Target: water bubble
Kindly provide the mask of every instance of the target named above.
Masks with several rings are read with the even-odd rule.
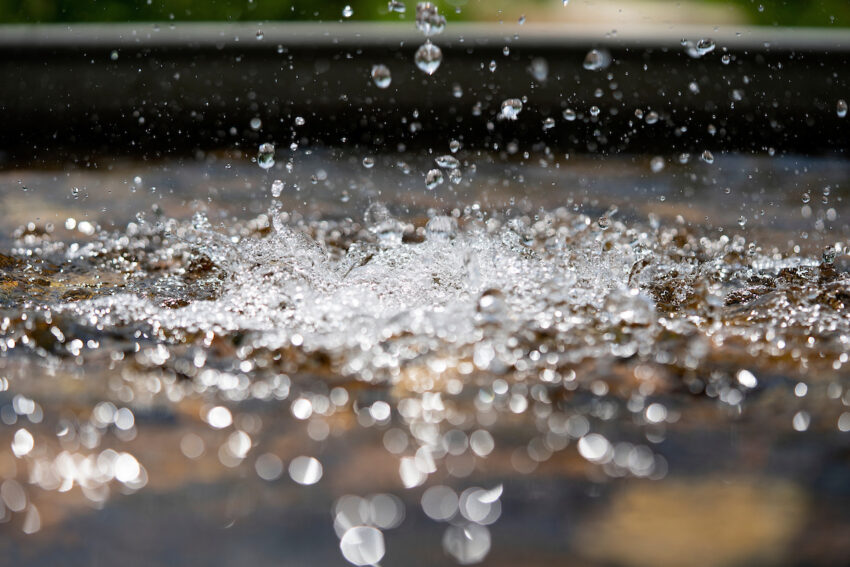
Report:
[[[430,219],[426,225],[426,240],[431,241],[448,241],[456,237],[458,228],[456,219],[450,216],[438,215]]]
[[[438,169],[433,169],[428,171],[426,175],[425,183],[428,190],[432,190],[444,182],[444,178],[442,172]]]
[[[521,100],[517,98],[511,98],[503,101],[501,105],[501,112],[500,116],[509,120],[516,120],[523,108],[523,104]]]
[[[439,47],[428,41],[424,44],[419,47],[414,56],[414,61],[418,68],[429,75],[433,75],[440,66],[442,59],[442,53]]]
[[[349,18],[355,13],[350,5],[345,5],[342,11],[342,16],[345,18]]]
[[[701,154],[701,159],[705,162],[709,164],[713,164],[715,160],[715,158],[711,151],[707,150],[706,150]]]
[[[838,99],[836,106],[836,112],[839,118],[843,118],[847,116],[848,110],[848,103],[843,99]]]
[[[257,158],[257,162],[261,168],[267,170],[274,166],[275,162],[274,158],[275,150],[275,146],[271,143],[264,143],[259,146],[259,150]]]
[[[377,64],[372,67],[371,74],[374,83],[378,88],[385,89],[391,84],[392,77],[389,68],[383,64]]]
[[[388,11],[397,13],[402,14],[406,12],[406,7],[405,3],[398,0],[390,0],[388,3]]]
[[[449,144],[450,152],[455,153],[460,149],[461,145],[459,141],[455,140],[451,140]]]
[[[597,71],[603,70],[609,66],[611,62],[611,57],[609,51],[602,49],[593,49],[587,53],[583,63],[583,67],[588,70]]]
[[[340,549],[345,559],[354,565],[363,566],[377,565],[384,556],[385,552],[385,544],[382,532],[376,528],[368,526],[354,526],[345,531],[340,542]]]
[[[552,117],[547,117],[543,122],[543,131],[548,130],[554,127],[555,125],[555,121]]]
[[[575,111],[569,108],[564,110],[562,114],[564,119],[571,122],[575,120],[576,120],[577,115]]]
[[[665,167],[665,159],[660,156],[656,156],[651,159],[650,163],[650,167],[652,172],[657,173],[661,172]]]
[[[447,528],[442,540],[443,549],[460,563],[464,565],[478,563],[484,560],[490,550],[491,544],[491,537],[488,528],[480,525],[473,524],[466,526],[451,526]]]
[[[416,8],[416,25],[417,29],[427,36],[442,33],[446,25],[445,17],[439,14],[439,10],[437,6],[430,2],[419,2]]]
[[[363,167],[367,169],[371,169],[375,165],[375,161],[374,157],[368,156],[367,156],[363,158],[362,163]]]
[[[443,155],[435,158],[435,163],[440,167],[446,169],[456,169],[460,167],[460,163],[458,159],[451,155]]]
[[[291,461],[289,467],[289,473],[292,480],[301,485],[311,485],[316,483],[322,478],[323,472],[323,468],[320,462],[315,457],[299,456]]]
[[[284,188],[284,184],[281,180],[277,179],[273,181],[271,188],[271,193],[274,198],[279,198]]]

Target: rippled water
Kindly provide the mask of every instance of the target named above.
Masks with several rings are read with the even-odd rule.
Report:
[[[262,564],[423,564],[525,561],[549,564],[574,556],[589,564],[647,565],[830,562],[846,551],[837,535],[848,529],[846,478],[849,434],[850,268],[844,162],[721,156],[714,162],[679,163],[677,156],[563,159],[476,155],[434,156],[448,178],[433,189],[425,183],[434,158],[369,156],[320,150],[283,158],[267,174],[233,153],[194,162],[112,163],[95,171],[4,173],[4,246],[0,260],[0,336],[3,436],[12,445],[0,458],[4,517],[33,540],[9,536],[1,545],[29,565],[73,550],[83,564],[141,553],[186,564],[230,564],[224,550]],[[68,541],[69,534],[126,532],[120,543]],[[183,542],[210,537],[209,549],[189,552]]]

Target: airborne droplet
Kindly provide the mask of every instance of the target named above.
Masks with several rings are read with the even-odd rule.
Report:
[[[521,100],[516,98],[511,98],[503,101],[501,105],[501,112],[500,116],[509,120],[516,120],[523,107],[523,104]]]
[[[378,88],[385,89],[391,84],[391,74],[389,69],[386,65],[380,64],[372,66],[371,75],[374,83]]]
[[[843,118],[847,116],[848,110],[848,103],[843,99],[839,99],[836,106],[836,110],[838,117]]]
[[[440,65],[442,60],[442,53],[439,47],[433,44],[429,40],[418,48],[414,57],[414,61],[418,68],[429,75],[433,75]]]
[[[275,162],[274,158],[275,146],[271,143],[264,143],[259,146],[259,149],[257,159],[258,165],[263,169],[267,170],[274,166]]]
[[[426,179],[425,181],[427,190],[432,190],[444,182],[444,178],[442,172],[438,169],[432,169],[426,175]]]
[[[599,71],[605,69],[610,65],[611,61],[610,53],[606,50],[600,50],[594,49],[588,52],[583,63],[583,67],[588,70]]]

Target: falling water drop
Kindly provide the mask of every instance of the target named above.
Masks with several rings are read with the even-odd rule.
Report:
[[[650,166],[652,172],[657,173],[661,172],[665,167],[665,159],[661,156],[656,156],[651,159]]]
[[[501,117],[510,120],[516,120],[523,108],[523,104],[521,100],[517,98],[511,98],[503,101],[501,105]]]
[[[459,141],[455,140],[451,140],[449,146],[451,153],[455,153],[460,149],[461,145]]]
[[[583,63],[583,67],[588,70],[597,71],[603,70],[609,66],[611,62],[611,58],[610,53],[606,50],[593,49],[587,53]]]
[[[418,68],[429,75],[433,75],[440,66],[442,59],[442,53],[439,47],[433,44],[428,39],[416,52],[414,58],[415,63]]]
[[[353,15],[354,11],[350,5],[346,5],[342,10],[342,14],[344,18],[349,18]]]
[[[264,143],[259,146],[259,150],[257,158],[257,162],[261,168],[267,170],[274,166],[275,162],[274,158],[275,146],[271,143]]]
[[[398,0],[390,0],[388,3],[388,11],[397,13],[402,14],[406,12],[406,7],[405,3]]]
[[[707,150],[706,150],[701,154],[701,159],[705,162],[709,164],[713,164],[715,159],[715,158],[711,151]]]
[[[274,198],[279,198],[284,188],[284,183],[278,179],[273,181],[271,188],[271,193]]]
[[[848,103],[843,99],[839,99],[836,106],[836,110],[838,117],[843,118],[847,116],[848,110]]]
[[[444,182],[444,178],[442,172],[438,169],[431,169],[426,175],[425,183],[428,190],[432,190]]]
[[[363,158],[362,163],[363,167],[367,169],[371,169],[375,164],[375,160],[372,156],[367,156]]]
[[[548,130],[554,127],[555,125],[555,121],[552,117],[547,117],[543,122],[543,131]]]
[[[571,109],[565,109],[562,114],[564,119],[571,122],[575,120],[577,116],[575,111]]]
[[[442,33],[445,28],[446,22],[445,17],[439,14],[439,10],[437,6],[430,2],[419,2],[416,8],[416,25],[417,29],[427,36]]]
[[[386,89],[391,83],[392,77],[389,68],[383,64],[377,64],[372,67],[371,76],[375,85],[381,89]]]
[[[456,169],[460,167],[460,163],[458,159],[453,156],[449,155],[443,155],[435,158],[435,163],[440,167],[446,169]]]

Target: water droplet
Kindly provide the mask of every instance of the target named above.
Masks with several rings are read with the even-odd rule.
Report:
[[[385,544],[382,532],[376,528],[368,526],[354,526],[345,531],[340,541],[340,550],[347,561],[358,566],[366,566],[377,565],[384,556],[385,552]]]
[[[577,116],[575,111],[571,109],[565,109],[562,114],[564,119],[571,122],[575,120]]]
[[[110,54],[110,58],[112,61],[116,61],[119,57],[119,54],[117,50],[113,50]]]
[[[262,125],[262,122],[260,118],[256,117],[255,117],[250,120],[250,125],[251,129],[256,131],[260,129]]]
[[[829,265],[833,265],[837,256],[837,252],[835,248],[831,247],[828,247],[824,249],[822,256],[822,260],[824,264]]]
[[[260,41],[264,39],[264,33],[262,30],[258,30],[256,33],[256,38],[259,42]]]
[[[552,117],[547,117],[543,122],[543,131],[548,130],[554,127],[555,125],[555,121]]]
[[[345,5],[342,11],[342,16],[345,18],[349,18],[355,13],[350,5]]]
[[[488,67],[490,72],[495,72],[495,71],[497,68],[497,64],[495,60],[491,60]]]
[[[731,58],[729,54],[723,54],[721,57],[721,61],[724,65],[728,65],[731,61]]]
[[[306,485],[311,485],[316,483],[322,478],[323,472],[323,468],[320,462],[315,457],[299,456],[291,461],[289,467],[289,473],[292,480],[299,484]]]
[[[610,227],[610,219],[606,216],[602,215],[604,216],[600,216],[597,220],[597,224],[600,229],[605,230]]]
[[[836,106],[836,110],[838,117],[843,118],[847,116],[848,110],[848,103],[843,99],[839,99]]]
[[[427,36],[438,34],[444,31],[446,24],[445,17],[439,14],[438,6],[430,2],[419,2],[416,8],[416,25],[417,29]]]
[[[451,155],[443,155],[435,158],[435,163],[440,167],[446,169],[456,169],[460,167],[460,163],[458,159]]]
[[[424,513],[433,520],[438,521],[446,521],[452,518],[458,511],[459,499],[457,493],[450,487],[440,485],[436,485],[426,489],[421,498],[421,506]]]
[[[747,219],[745,216],[741,215],[738,220],[738,225],[742,228],[744,228],[745,227],[747,223]]]
[[[397,13],[402,14],[406,12],[406,7],[405,3],[398,0],[390,0],[388,3],[388,11]]]
[[[450,216],[438,215],[430,219],[426,226],[426,239],[430,241],[447,241],[455,238],[458,229],[456,219]]]
[[[439,47],[433,44],[429,40],[418,48],[414,57],[414,61],[418,68],[429,75],[433,75],[440,66],[442,59],[442,53]]]
[[[392,77],[389,68],[383,64],[377,64],[372,67],[371,76],[375,85],[381,89],[386,89],[391,83]]]
[[[696,44],[696,49],[698,53],[702,56],[707,54],[711,52],[715,49],[716,45],[713,39],[709,38],[704,38],[699,40]]]
[[[303,126],[305,123],[305,119],[301,116],[296,116],[294,120],[295,125],[298,126]]]
[[[546,59],[538,57],[532,60],[529,70],[536,81],[541,82],[547,81],[549,69],[548,63]]]
[[[206,413],[205,420],[210,426],[216,429],[222,429],[232,425],[232,414],[228,409],[222,406],[217,406],[212,408]]]
[[[456,153],[460,149],[461,145],[459,141],[455,140],[451,140],[449,146],[450,150],[452,153]]]
[[[568,6],[569,2],[569,0],[563,0],[563,5],[564,7]]]
[[[284,183],[278,179],[273,181],[271,188],[271,193],[274,198],[279,198],[284,188]]]
[[[518,24],[523,26],[526,21],[526,17],[525,15],[521,15],[518,20]]]
[[[589,111],[592,117],[598,117],[601,111],[599,107],[594,105],[590,107]]]
[[[266,453],[259,456],[255,462],[255,470],[260,478],[267,481],[273,481],[281,477],[283,473],[283,464],[281,460],[278,456],[271,453]]]
[[[593,49],[587,53],[583,63],[583,67],[588,70],[597,71],[603,70],[609,66],[611,62],[611,58],[610,54],[607,50]]]
[[[655,173],[661,172],[665,167],[665,160],[662,156],[657,156],[652,158],[650,163],[651,171]]]
[[[802,194],[801,199],[804,204],[809,203],[811,198],[809,193],[807,192],[806,192]]]
[[[653,125],[659,121],[659,114],[655,111],[651,111],[646,114],[645,118],[645,122],[649,125]]]
[[[375,160],[372,156],[367,156],[363,158],[362,163],[363,167],[367,169],[371,169],[375,164]]]
[[[705,162],[709,164],[713,164],[715,160],[714,156],[711,151],[707,150],[706,150],[701,154],[701,159]]]
[[[523,104],[521,100],[517,98],[511,98],[503,101],[501,105],[501,117],[510,120],[516,120],[523,108]]]
[[[431,169],[426,175],[425,183],[428,190],[434,190],[438,185],[442,184],[444,180],[442,172],[438,169]]]
[[[264,143],[259,146],[259,152],[257,158],[258,163],[261,168],[267,170],[274,166],[275,162],[274,158],[275,150],[275,146],[271,143]]]

